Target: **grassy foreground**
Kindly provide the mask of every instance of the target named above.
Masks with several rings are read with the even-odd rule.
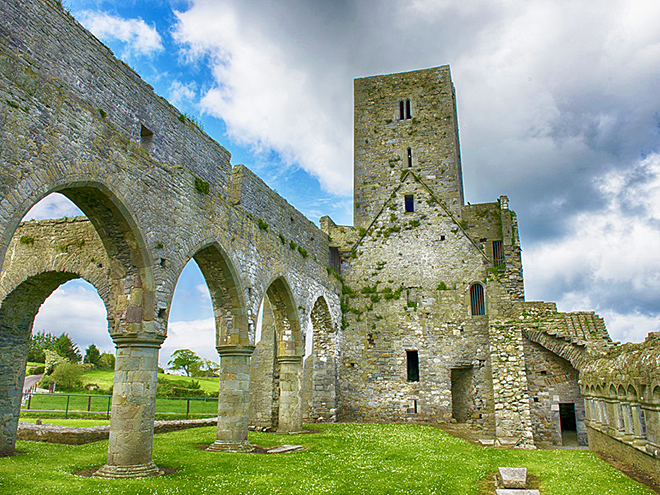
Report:
[[[213,453],[195,449],[199,444],[210,444],[215,438],[215,428],[201,428],[156,435],[154,442],[154,460],[157,465],[176,469],[177,473],[159,478],[124,480],[101,480],[74,476],[72,472],[103,465],[107,451],[107,441],[80,446],[71,446],[19,441],[16,448],[27,454],[0,459],[0,493],[23,494],[47,493],[68,494],[211,494],[215,493],[270,494],[391,494],[418,493],[455,495],[479,493],[477,482],[501,466],[526,467],[530,473],[540,478],[542,493],[559,495],[652,494],[651,490],[629,479],[587,450],[532,451],[485,449],[450,436],[436,427],[415,425],[326,424],[312,426],[324,432],[309,435],[287,436],[264,433],[250,433],[250,442],[265,447],[283,444],[304,444],[308,451],[270,455]]]

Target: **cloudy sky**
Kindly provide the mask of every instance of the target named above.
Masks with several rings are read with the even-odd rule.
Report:
[[[466,201],[490,202],[505,193],[518,216],[523,248],[527,300],[557,301],[560,311],[594,310],[604,317],[613,340],[642,341],[648,331],[660,330],[660,4],[657,0],[512,0],[254,1],[229,0],[145,1],[63,0],[74,16],[179,109],[198,118],[208,133],[232,152],[232,164],[244,163],[313,221],[328,213],[337,223],[352,224],[352,82],[354,78],[450,64],[456,87]],[[194,329],[204,328],[212,337],[210,302],[197,268],[188,266],[178,288],[163,360]],[[40,207],[54,216],[70,210],[60,200]],[[56,297],[78,297],[89,289],[79,283]],[[51,324],[65,305],[59,304],[48,319],[37,320],[42,327]],[[199,343],[199,353],[214,357],[212,345]],[[77,341],[85,346],[92,334],[91,330]]]

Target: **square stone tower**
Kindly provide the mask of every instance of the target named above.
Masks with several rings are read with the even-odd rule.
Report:
[[[354,80],[355,120],[354,143],[354,226],[367,228],[383,206],[386,200],[399,185],[402,173],[409,169],[424,179],[425,184],[433,189],[434,194],[443,201],[456,216],[460,216],[461,208],[464,202],[455,95],[449,65],[417,71],[368,77]]]

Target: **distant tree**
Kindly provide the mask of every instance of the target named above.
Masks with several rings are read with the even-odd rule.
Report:
[[[59,355],[68,359],[74,363],[79,363],[82,357],[79,351],[77,344],[74,343],[68,335],[67,333],[62,333],[55,341],[53,345],[53,350],[59,354]]]
[[[54,369],[58,365],[63,363],[70,362],[66,358],[60,355],[53,350],[49,349],[45,349],[44,353],[46,357],[45,362],[45,374],[50,374]]]
[[[167,363],[171,370],[181,370],[185,372],[187,376],[191,376],[191,373],[197,371],[201,363],[201,358],[192,351],[188,349],[178,349],[172,353],[170,361]]]
[[[56,383],[58,388],[63,389],[78,389],[82,388],[82,383],[81,379],[83,372],[82,366],[76,363],[67,362],[56,365],[51,377]]]
[[[45,363],[45,358],[44,349],[52,349],[54,343],[56,338],[53,334],[42,332],[37,332],[31,335],[29,344],[28,357],[28,361],[33,362]]]
[[[104,370],[114,370],[115,364],[115,355],[111,353],[103,353],[100,357],[98,367]]]
[[[98,348],[92,343],[86,350],[83,362],[86,364],[92,364],[98,367],[100,362],[101,354]]]
[[[203,359],[200,367],[200,376],[205,376],[206,378],[218,376],[218,371],[219,373],[220,368],[219,364],[209,359]]]

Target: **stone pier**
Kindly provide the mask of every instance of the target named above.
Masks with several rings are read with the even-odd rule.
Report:
[[[146,477],[159,475],[159,471],[152,458],[158,356],[161,340],[114,338],[117,347],[108,455],[107,463],[96,472],[95,476],[109,478]]]
[[[250,360],[255,346],[222,346],[217,348],[220,358],[220,386],[218,404],[217,440],[208,447],[208,451],[248,452],[252,450],[248,437],[250,379]]]
[[[278,433],[297,433],[303,431],[302,414],[302,406],[300,398],[300,372],[302,356],[279,356],[277,360],[280,366],[280,387],[279,408]]]

